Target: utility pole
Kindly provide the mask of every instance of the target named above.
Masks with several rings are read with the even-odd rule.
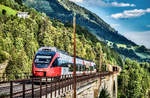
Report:
[[[102,47],[100,47],[100,53],[99,57],[100,55],[99,62],[99,73],[103,72],[102,71],[103,58]],[[101,85],[101,75],[99,75],[100,77],[99,76],[100,81],[99,79],[100,83],[99,88]]]
[[[75,24],[76,19],[75,21],[75,15],[73,18],[73,35],[74,39],[73,37],[74,41],[74,72],[73,70],[74,83],[73,88],[74,86],[74,98],[76,98],[76,40],[75,36],[76,38],[75,33],[76,27],[75,29],[76,23]]]
[[[102,49],[101,47],[100,50],[100,56],[99,69],[100,73],[102,70],[103,57],[101,56],[103,56]]]

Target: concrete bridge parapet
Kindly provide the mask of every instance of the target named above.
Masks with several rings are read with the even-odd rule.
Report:
[[[82,84],[78,84],[77,87],[77,98],[99,98],[100,93],[103,88],[106,88],[109,93],[111,98],[117,98],[117,74],[109,76],[106,77],[103,77],[103,79],[98,78],[94,80],[89,81],[86,83]],[[65,94],[63,97],[64,98],[73,98],[73,91],[73,90],[66,93]],[[60,98],[62,98],[61,96]]]

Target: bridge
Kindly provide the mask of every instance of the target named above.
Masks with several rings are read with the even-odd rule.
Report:
[[[7,98],[73,98],[73,82],[74,80],[73,75],[69,74],[67,75],[62,75],[60,79],[49,77],[33,77],[28,79],[24,79],[11,81],[1,81],[0,84],[0,96],[5,98],[9,97]],[[119,68],[119,70],[115,70],[107,72],[91,73],[79,75],[76,76],[76,83],[77,81],[76,90],[76,94],[77,98],[98,98],[100,91],[104,88],[106,88],[110,94],[111,98],[117,98],[117,75],[119,74],[120,70]]]

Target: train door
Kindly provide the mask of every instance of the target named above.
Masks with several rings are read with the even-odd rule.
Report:
[[[62,75],[70,74],[69,73],[69,68],[67,64],[61,64],[61,69],[62,67],[61,74]]]

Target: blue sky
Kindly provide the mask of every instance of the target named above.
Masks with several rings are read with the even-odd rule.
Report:
[[[84,7],[95,13],[99,16],[105,21],[118,31],[119,31],[119,33],[125,36],[129,39],[140,45],[144,45],[148,48],[150,48],[150,0],[69,0],[78,4],[79,5]]]

